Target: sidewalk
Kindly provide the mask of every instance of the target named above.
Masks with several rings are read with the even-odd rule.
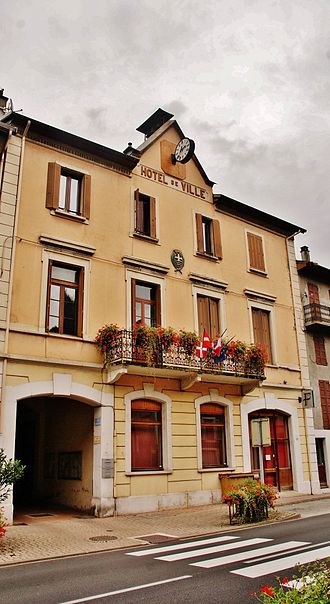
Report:
[[[79,515],[79,512],[57,511],[50,511],[38,517],[29,515],[21,515],[13,526],[9,526],[5,537],[0,540],[0,565],[5,565],[72,555],[83,554],[158,543],[159,544],[177,538],[185,538],[218,532],[222,530],[228,531],[237,528],[229,525],[228,507],[223,504],[193,508],[168,510],[160,512],[102,518]],[[291,493],[282,493],[276,503],[276,510],[270,512],[270,521],[278,521],[297,517],[297,512],[304,502],[313,510],[319,513],[319,506],[315,507],[316,501],[324,500],[324,513],[330,512],[330,494],[312,495],[302,495]],[[308,515],[314,515],[312,510]]]

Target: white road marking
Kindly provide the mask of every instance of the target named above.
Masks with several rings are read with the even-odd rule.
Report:
[[[251,550],[244,552],[238,553],[228,556],[224,556],[190,564],[191,566],[195,566],[205,568],[211,568],[223,565],[234,563],[240,561],[247,560],[251,561],[253,558],[257,558],[272,553],[276,552],[280,552],[302,546],[311,544],[308,542],[291,541],[283,543],[274,545],[266,547],[259,548],[252,551]]]
[[[272,541],[272,539],[262,538],[255,538],[253,539],[245,540],[229,544],[225,544],[194,550],[172,554],[165,556],[157,557],[156,559],[164,561],[171,562],[199,556],[206,555],[218,552],[241,548],[258,544],[263,543],[268,541]]]
[[[269,574],[272,574],[294,566],[297,564],[303,564],[328,557],[330,554],[330,547],[324,547],[305,552],[299,552],[293,555],[277,560],[268,561],[268,562],[231,571],[231,573],[247,577],[254,578]]]
[[[164,552],[181,550],[196,546],[209,544],[222,542],[239,539],[239,537],[233,536],[222,536],[217,538],[205,539],[188,543],[182,543],[175,545],[171,545],[163,547],[159,547],[146,550],[141,550],[127,553],[126,555],[131,556],[145,556]]]
[[[101,594],[99,594],[79,599],[68,601],[63,602],[60,604],[78,604],[91,601],[100,599],[111,596],[129,592],[140,590],[152,587],[182,580],[187,579],[192,577],[192,575],[185,575],[169,579],[136,586],[131,587]]]

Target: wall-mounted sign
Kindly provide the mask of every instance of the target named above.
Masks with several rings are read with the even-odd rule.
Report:
[[[198,186],[188,182],[184,180],[179,180],[171,177],[159,171],[149,167],[140,164],[138,167],[139,175],[147,179],[164,185],[197,198],[206,200],[208,197],[208,192],[204,189]]]

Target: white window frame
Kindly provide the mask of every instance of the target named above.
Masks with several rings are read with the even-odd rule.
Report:
[[[157,195],[151,195],[150,192],[140,188],[141,187],[136,186],[135,188],[131,187],[130,198],[131,196],[130,211],[130,222],[131,226],[130,231],[130,236],[139,238],[149,240],[159,245],[160,235],[160,231],[159,208],[159,199]],[[156,239],[142,233],[136,233],[135,228],[135,191],[138,189],[141,194],[155,199],[156,225]]]
[[[125,408],[125,473],[132,476],[143,475],[167,474],[172,473],[172,444],[171,421],[171,401],[170,397],[160,392],[154,390],[154,384],[147,383],[143,385],[143,390],[132,392],[124,396]],[[132,471],[131,458],[131,402],[140,399],[146,399],[161,403],[162,407],[162,448],[163,470]]]
[[[91,264],[89,260],[71,256],[63,253],[48,251],[50,250],[43,250],[42,255],[42,264],[41,287],[39,322],[39,333],[50,335],[53,337],[62,337],[80,339],[88,339],[89,296]],[[65,334],[59,334],[49,333],[46,329],[47,297],[48,289],[49,261],[54,261],[60,263],[70,265],[84,269],[83,307],[83,316],[82,337]]]
[[[198,472],[218,472],[222,470],[234,470],[236,466],[235,456],[234,439],[233,405],[232,401],[219,395],[217,390],[210,390],[210,394],[195,399],[196,425],[197,449]],[[201,428],[200,407],[206,403],[213,403],[221,405],[225,408],[225,434],[226,442],[227,466],[222,466],[218,468],[203,468],[202,461],[202,447]]]
[[[194,321],[194,329],[197,333],[199,332],[198,309],[198,300],[197,302],[198,295],[212,298],[218,300],[218,313],[219,321],[218,330],[220,335],[225,331],[226,327],[226,320],[225,305],[224,301],[225,297],[225,293],[206,288],[193,285],[192,288],[193,303]]]
[[[135,271],[131,269],[126,269],[126,282],[127,286],[126,293],[127,291],[126,297],[127,301],[126,312],[126,321],[127,329],[132,329],[132,279],[160,286],[160,303],[161,307],[160,309],[161,325],[164,326],[166,325],[165,290],[165,279],[163,278],[152,275],[145,272]]]
[[[245,233],[246,256],[247,260],[247,272],[258,274],[265,276],[269,275],[268,274],[268,270],[265,249],[265,239],[263,234],[254,230],[245,228]],[[250,256],[249,252],[248,239],[248,233],[257,236],[262,239],[262,245],[264,261],[265,269],[264,271],[251,267]]]
[[[278,366],[277,353],[276,337],[275,320],[275,310],[273,305],[264,303],[254,300],[248,300],[249,317],[250,329],[250,341],[254,344],[254,334],[252,314],[252,308],[259,309],[269,312],[270,339],[270,341],[272,356],[272,363],[266,363],[266,365],[274,366]]]

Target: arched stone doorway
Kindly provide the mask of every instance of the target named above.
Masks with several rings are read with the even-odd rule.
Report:
[[[269,421],[271,442],[269,446],[262,447],[264,478],[265,484],[276,487],[280,491],[293,489],[293,480],[291,458],[289,436],[288,416],[284,413],[274,410],[262,409],[249,414],[250,449],[251,459],[251,470],[258,473],[260,470],[259,447],[252,447],[251,434],[251,420],[262,418],[267,418]]]
[[[72,373],[54,373],[49,381],[28,382],[15,386],[5,386],[3,393],[3,424],[5,428],[0,441],[8,457],[18,457],[21,452],[31,465],[30,475],[26,474],[33,500],[51,495],[54,501],[82,509],[93,509],[96,516],[111,516],[114,512],[113,445],[113,393],[111,388],[96,389],[74,381]],[[80,467],[85,475],[86,466],[86,484],[92,484],[92,488],[88,488],[88,498],[79,495],[78,483]],[[9,497],[4,503],[4,514],[10,524],[13,520],[13,496]],[[61,481],[62,489],[47,489],[55,479]],[[55,448],[56,434],[60,436],[61,450]],[[30,496],[27,485],[23,483],[21,489],[25,495]],[[84,445],[83,449],[78,448],[78,436]],[[47,430],[44,425],[51,424],[54,419],[54,425]],[[76,454],[81,451],[86,451],[83,457]],[[25,443],[21,439],[26,428]],[[31,446],[30,459],[27,450]],[[18,498],[24,496],[18,492]],[[52,407],[57,404],[57,411]]]
[[[37,505],[61,505],[88,512],[92,511],[93,447],[93,424],[94,412],[92,407],[81,402],[64,397],[50,397],[45,396],[23,399],[17,403],[15,450],[15,458],[19,459],[26,465],[25,476],[14,488],[14,507]]]

